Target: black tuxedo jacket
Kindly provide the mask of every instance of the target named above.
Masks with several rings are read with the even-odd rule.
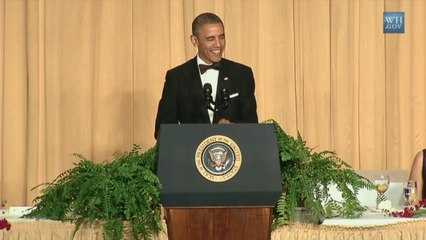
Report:
[[[154,135],[156,139],[160,129],[160,125],[164,123],[210,123],[208,112],[203,99],[203,87],[201,81],[197,64],[197,58],[195,57],[185,63],[170,70],[166,74],[166,78],[161,99],[158,106]],[[250,67],[222,58],[221,62],[221,67],[219,71],[216,100],[217,105],[221,104],[220,90],[224,88],[228,91],[230,97],[227,109],[214,113],[213,123],[217,123],[222,118],[227,119],[234,123],[257,123],[258,121],[256,100],[254,95],[255,85],[253,73]]]

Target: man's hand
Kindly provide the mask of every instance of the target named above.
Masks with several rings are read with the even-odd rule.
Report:
[[[218,122],[218,124],[231,124],[232,122],[227,119],[222,118],[222,120],[221,118]]]

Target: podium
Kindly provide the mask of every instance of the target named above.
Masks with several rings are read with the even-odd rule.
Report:
[[[169,240],[187,240],[191,239],[218,240],[269,240],[271,236],[271,227],[273,216],[273,208],[276,204],[282,191],[281,182],[281,175],[276,137],[273,126],[268,124],[231,124],[227,125],[195,124],[162,124],[160,133],[158,170],[157,174],[161,182],[160,195],[161,203],[164,208]]]

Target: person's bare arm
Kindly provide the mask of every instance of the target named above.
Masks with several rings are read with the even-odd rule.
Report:
[[[413,161],[413,162],[410,174],[409,179],[412,180],[416,181],[417,185],[416,201],[423,200],[423,178],[422,174],[423,168],[423,151],[421,151],[417,153]]]

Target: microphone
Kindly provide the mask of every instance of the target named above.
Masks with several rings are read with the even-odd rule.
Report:
[[[212,102],[214,104],[212,96],[212,87],[210,83],[205,83],[203,87],[203,99],[205,103],[205,106],[209,109],[213,111],[215,110],[211,107]]]
[[[221,110],[226,109],[228,106],[229,98],[229,94],[226,88],[223,88],[221,91],[221,100],[222,98]]]

